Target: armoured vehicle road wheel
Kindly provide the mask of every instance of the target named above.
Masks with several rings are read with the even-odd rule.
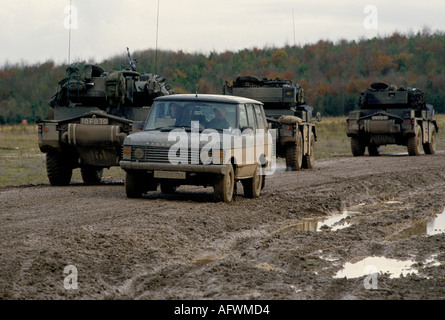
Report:
[[[420,154],[422,150],[422,132],[420,126],[416,125],[415,130],[415,135],[412,136],[408,138],[407,147],[409,156],[415,156],[420,155]]]
[[[263,176],[258,174],[260,167],[261,166],[258,166],[254,173],[253,177],[248,179],[245,179],[241,180],[244,189],[244,193],[245,197],[252,198],[258,198],[260,195],[262,188]]]
[[[315,159],[315,138],[313,132],[311,132],[310,135],[310,143],[309,154],[304,156],[303,157],[302,167],[305,169],[312,169],[314,165]]]
[[[425,154],[435,154],[436,148],[436,130],[434,127],[433,130],[431,134],[431,139],[430,143],[423,144],[423,147]]]
[[[303,141],[302,136],[300,131],[298,131],[297,134],[296,138],[296,142],[287,146],[286,153],[286,163],[287,169],[294,171],[300,170],[302,166],[303,156]]]
[[[228,165],[228,171],[226,175],[223,175],[219,177],[215,183],[214,188],[214,192],[216,197],[219,201],[223,201],[227,203],[229,203],[232,201],[233,197],[235,181],[234,180],[234,172],[233,167],[232,165]]]
[[[64,158],[62,154],[56,151],[46,152],[46,161],[47,175],[51,185],[54,186],[64,186],[69,185],[72,175],[72,169],[69,163]]]
[[[81,175],[83,180],[85,184],[90,185],[96,185],[101,183],[101,181],[103,173],[103,168],[91,167],[92,166],[81,167]]]
[[[357,138],[355,137],[351,137],[351,148],[353,156],[362,156],[364,155],[366,146]]]

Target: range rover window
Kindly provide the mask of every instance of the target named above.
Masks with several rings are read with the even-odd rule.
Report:
[[[256,126],[255,113],[253,104],[247,104],[246,106],[248,118],[248,123],[250,128],[251,127],[254,131],[256,128]]]
[[[240,104],[242,105],[239,105],[239,127],[242,131],[242,129],[248,127],[248,121],[247,117],[246,108],[244,104]]]
[[[263,113],[261,109],[260,105],[255,105],[254,107],[255,111],[256,119],[257,128],[260,129],[264,129],[265,127],[265,125]]]
[[[232,129],[236,127],[237,104],[232,104],[209,102],[195,102],[177,100],[173,101],[158,101],[154,103],[147,118],[144,130],[172,130],[176,128],[190,128],[198,122],[200,130],[209,129],[215,129],[219,130],[228,129]]]

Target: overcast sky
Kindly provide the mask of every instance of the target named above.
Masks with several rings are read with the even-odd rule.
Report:
[[[280,47],[286,45],[314,43],[321,39],[336,41],[341,39],[354,40],[389,35],[396,31],[403,33],[422,31],[425,27],[433,31],[445,31],[445,0],[394,0],[390,1],[372,0],[340,0],[336,1],[316,0],[159,0],[159,20],[157,20],[158,0],[71,0],[73,8],[71,12],[71,48],[69,57],[69,12],[70,0],[0,0],[0,66],[6,63],[37,63],[51,59],[58,63],[70,61],[91,60],[97,62],[117,54],[125,54],[127,45],[132,51],[156,48],[156,38],[158,38],[158,48],[165,50],[208,53],[212,51],[221,52],[226,50],[237,51],[246,48]]]

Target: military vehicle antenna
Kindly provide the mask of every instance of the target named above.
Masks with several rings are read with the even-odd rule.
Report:
[[[70,0],[69,18],[69,36],[68,53],[68,65],[70,65],[70,60],[71,42],[71,35],[72,13],[72,0]]]
[[[159,16],[159,0],[158,0],[157,9],[157,16],[156,33],[156,40],[155,57],[155,74],[157,74],[157,67],[158,63],[157,61],[158,43],[158,34]]]
[[[294,9],[292,9],[293,26],[293,34],[294,42],[294,46],[296,46],[295,31],[295,24],[294,13]]]

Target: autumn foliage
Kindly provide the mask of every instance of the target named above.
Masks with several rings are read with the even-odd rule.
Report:
[[[400,86],[422,88],[427,94],[427,101],[435,106],[437,112],[445,113],[445,33],[424,31],[414,34],[395,33],[389,36],[355,41],[341,40],[337,42],[321,40],[316,43],[299,46],[270,47],[245,49],[236,52],[226,51],[222,52],[196,53],[161,51],[156,54],[154,50],[146,50],[133,53],[133,58],[137,60],[138,71],[163,75],[177,93],[221,93],[224,81],[233,79],[240,74],[249,74],[260,77],[289,79],[302,85],[305,90],[307,102],[324,115],[343,115],[355,108],[361,91],[375,81],[381,81]],[[57,83],[64,77],[66,65],[55,65],[51,60],[37,65],[13,65],[7,64],[0,68],[0,123],[15,123],[25,119],[32,121],[42,118],[46,118],[50,109],[47,102],[57,88]],[[127,63],[126,51],[122,54],[97,63],[106,70],[117,70]]]

